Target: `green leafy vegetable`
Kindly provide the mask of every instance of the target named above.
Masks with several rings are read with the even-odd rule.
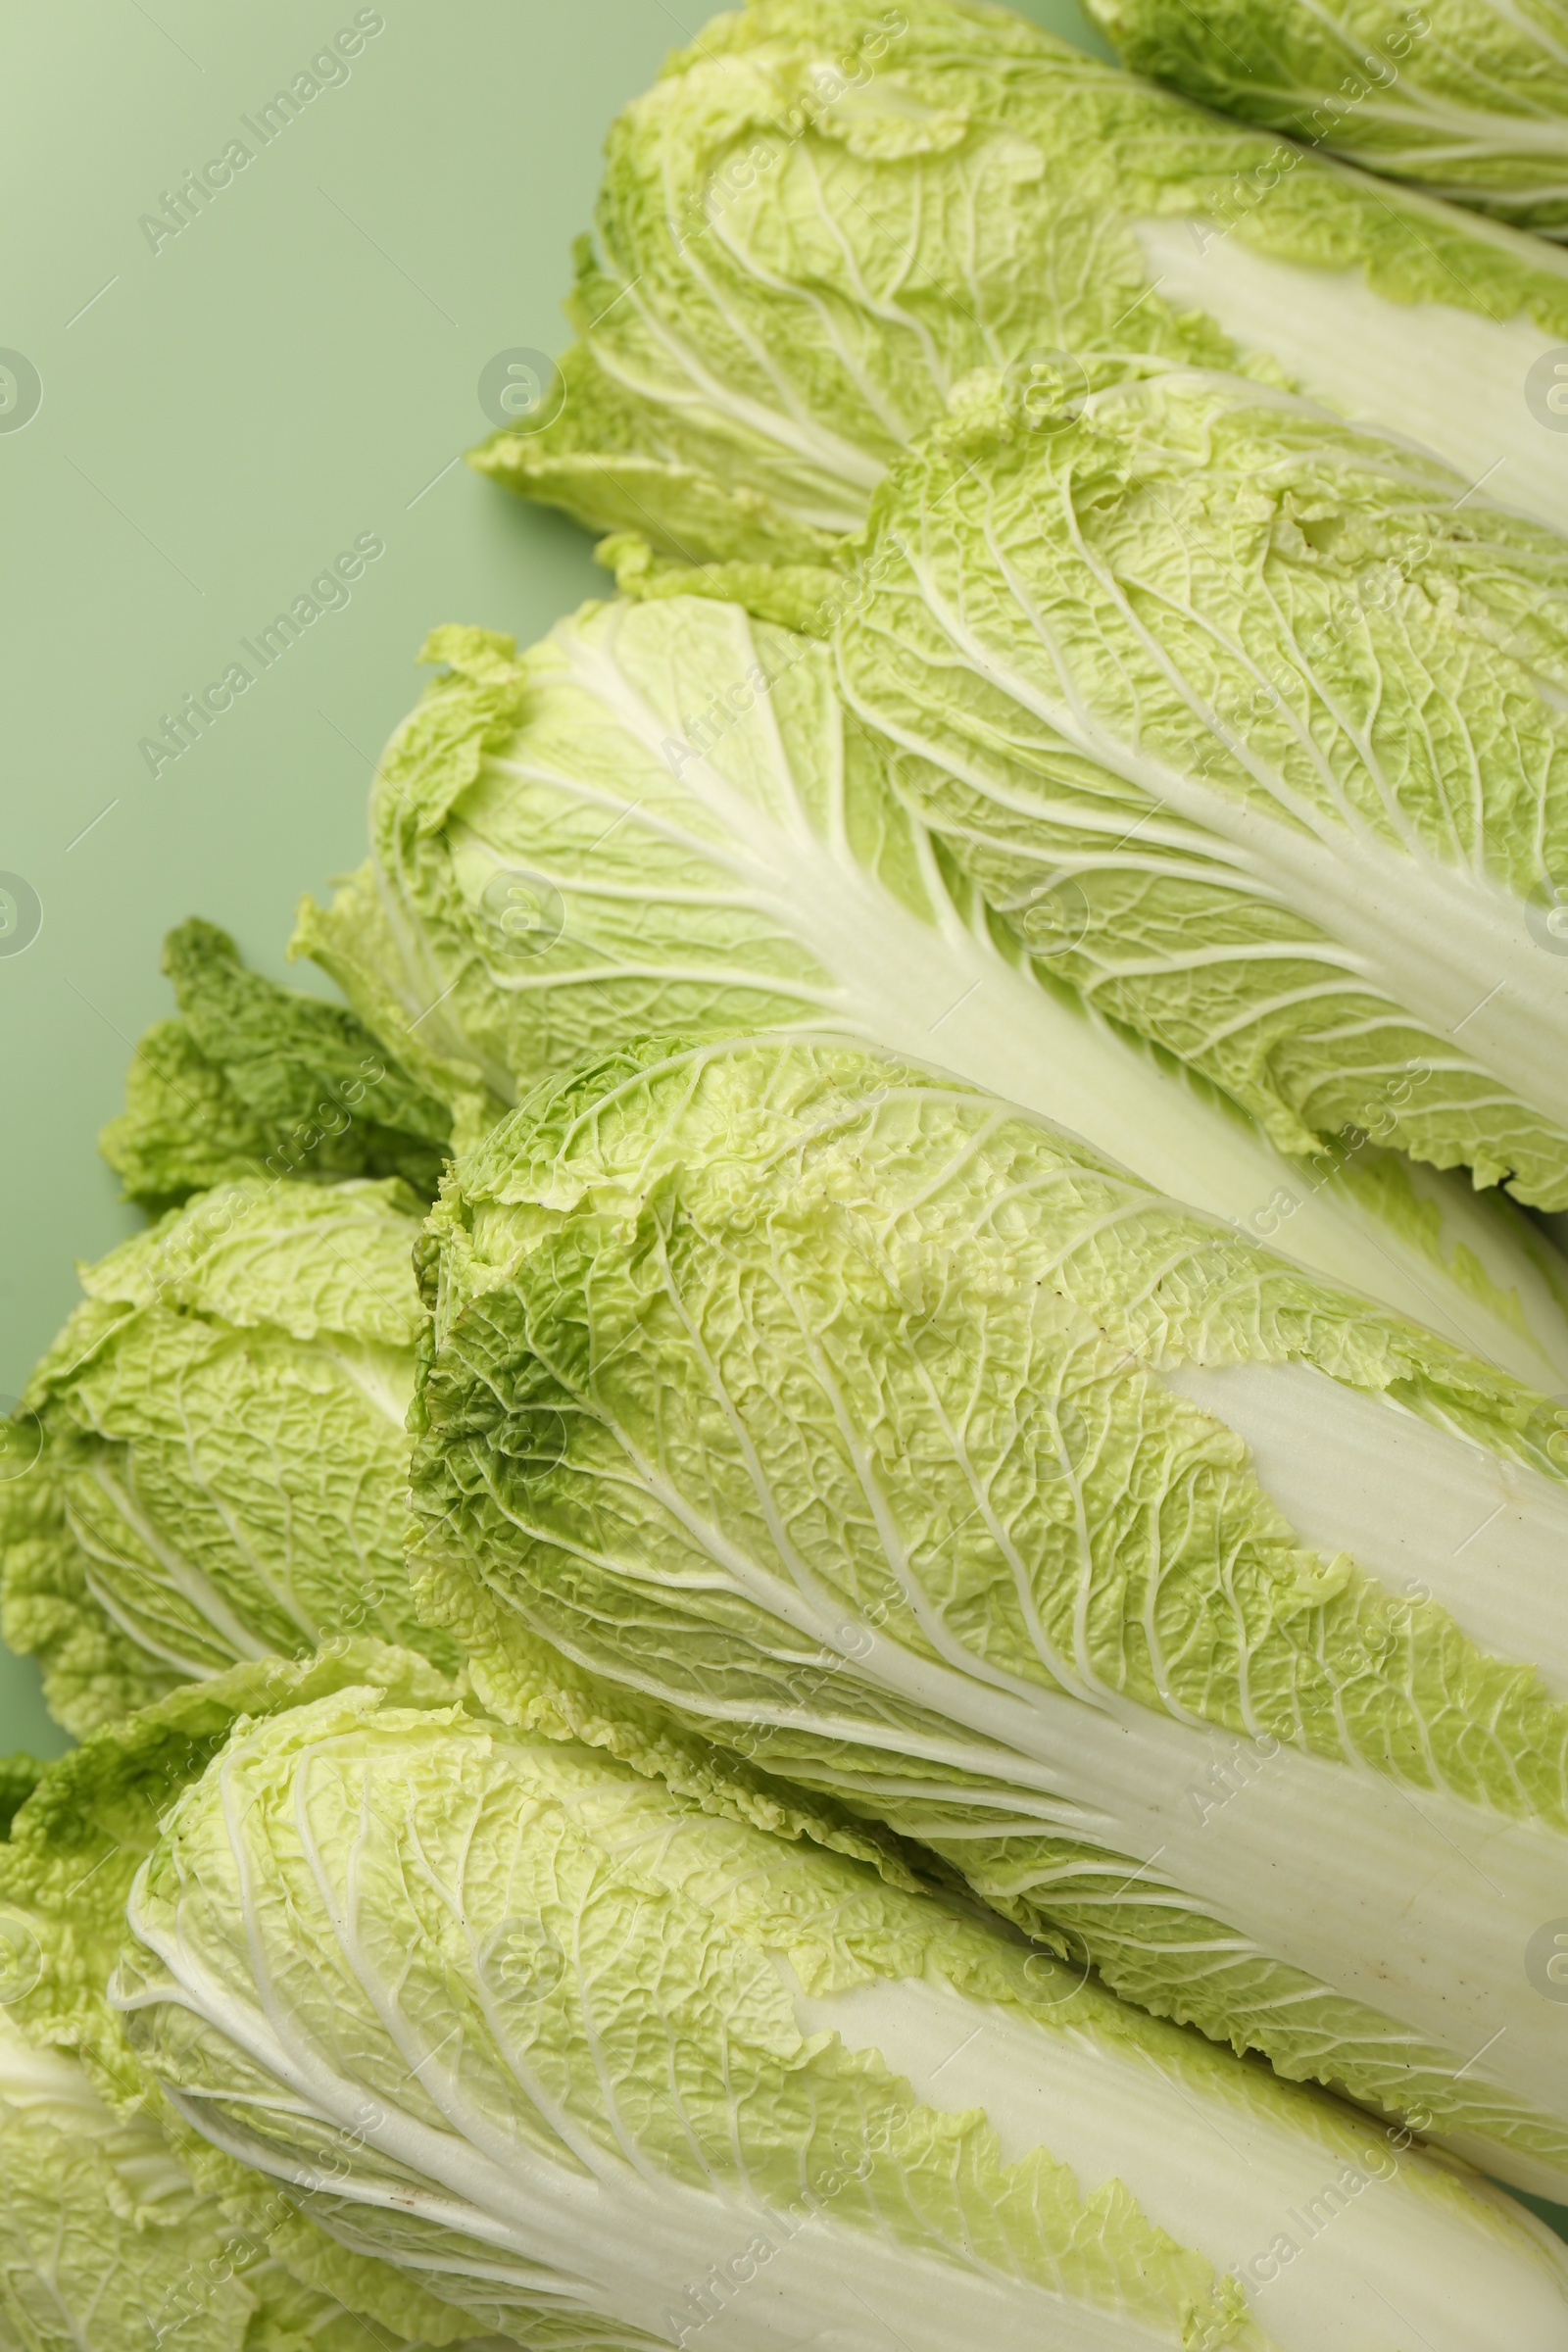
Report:
[[[99,2099],[78,2065],[58,2053],[30,2048],[0,2014],[0,2344],[8,2352],[124,2352],[144,2344],[168,2344],[182,2352],[418,2352],[405,2336],[368,2335],[363,2319],[238,2234],[216,2198],[197,2190],[163,2132],[148,2117],[119,2118]]]
[[[880,494],[860,582],[845,599],[836,643],[849,700],[906,750],[900,785],[1027,943],[1036,931],[1086,996],[1191,1062],[1250,1108],[1282,1151],[1300,1152],[1347,1123],[1378,1126],[1414,1158],[1454,1165],[1548,1209],[1568,1204],[1568,969],[1558,898],[1568,896],[1568,547],[1538,526],[1466,506],[1451,475],[1241,379],[1174,372],[1094,397],[1061,432],[1032,431],[997,379],[976,379],[960,417],[902,464]]]
[[[180,1016],[155,1024],[140,1043],[127,1075],[127,1108],[104,1129],[99,1145],[131,1199],[157,1213],[216,1185],[266,1175],[330,1182],[347,1176],[401,1177],[427,1200],[435,1193],[450,1137],[444,1107],[398,1068],[348,1010],[281,987],[245,968],[231,939],[215,925],[194,918],[167,935],[163,967],[174,983]]]
[[[0,1492],[5,1638],[14,1648],[40,1655],[51,1711],[78,1735],[191,1679],[271,1652],[298,1653],[334,1634],[367,1629],[419,1645],[400,1551],[409,1443],[404,1430],[421,1316],[411,1264],[419,1204],[397,1181],[323,1186],[250,1179],[199,1197],[81,1274],[85,1297],[35,1372],[22,1401],[38,1458]]]
[[[1367,167],[1554,236],[1568,235],[1568,18],[1553,0],[1221,0],[1199,15],[1182,0],[1088,0],[1089,12],[1132,68],[1173,84],[1197,100],[1325,147]]]
[[[54,2052],[32,2049],[0,2013],[0,2341],[11,2352],[122,2352],[186,2316],[199,2315],[202,2352],[243,2352],[258,2303],[224,2253],[222,2216],[196,2194],[158,2128],[145,2120],[122,2123],[98,2098],[78,2065]]]
[[[1563,545],[1494,500],[1568,522],[1547,488],[1562,440],[1531,414],[1526,385],[1564,344],[1568,265],[1545,249],[1364,187],[1293,149],[1256,154],[1234,134],[992,13],[931,0],[900,31],[856,9],[834,24],[808,0],[766,0],[713,26],[618,123],[575,315],[585,339],[534,431],[502,434],[482,462],[618,533],[622,585],[737,595],[769,616],[838,634],[851,698],[879,730],[939,768],[916,805],[1004,915],[1052,944],[1076,987],[1221,1085],[1291,1153],[1386,1117],[1400,1149],[1548,1208],[1568,1204],[1568,965],[1561,954],[1568,858],[1561,837]],[[846,537],[872,508],[861,573]],[[1334,402],[1398,440],[1335,422]]]
[[[582,242],[570,316],[580,339],[535,413],[493,436],[473,462],[517,491],[557,503],[597,528],[637,531],[680,561],[819,562],[859,521],[884,467],[941,418],[952,389],[975,368],[1009,368],[1043,414],[1082,387],[1084,368],[1147,361],[1253,370],[1431,449],[1489,496],[1568,528],[1568,441],[1530,410],[1525,385],[1568,340],[1568,268],[1550,247],[1337,168],[1288,142],[1224,122],[1057,42],[1008,12],[953,0],[760,0],[710,23],[612,126],[594,240]]]
[[[303,2200],[351,2257],[371,2256],[514,2342],[559,2348],[714,2343],[852,2347],[891,2335],[913,2352],[974,2340],[1247,2352],[1384,2352],[1396,2326],[1439,2352],[1465,2352],[1498,2327],[1521,2352],[1560,2341],[1568,2269],[1527,2217],[1360,2118],[1131,2010],[1005,1935],[892,1886],[860,1863],[703,1810],[587,1747],[536,1739],[458,1709],[408,1709],[349,1690],[237,1734],[176,1805],[129,1901],[130,1940],[112,1989],[141,2063],[212,2144]],[[1291,2221],[1326,2189],[1332,2230]]]
[[[435,1339],[415,1410],[416,1594],[459,1636],[485,1703],[513,1715],[545,1645],[654,1709],[933,1848],[997,1908],[1093,1961],[1128,1996],[1388,2110],[1422,2113],[1442,2138],[1502,2177],[1560,2200],[1568,2180],[1568,2072],[1541,1971],[1568,1849],[1568,1415],[1499,1373],[1152,1192],[1073,1139],[990,1097],[852,1047],[764,1039],[680,1050],[650,1045],[540,1093],[461,1164],[436,1214]]]
[[[512,640],[472,628],[436,631],[424,655],[451,665],[394,739],[374,786],[372,858],[325,911],[305,901],[296,943],[326,968],[389,1051],[480,1130],[538,1080],[656,1028],[717,1037],[769,1028],[849,1033],[932,1061],[1047,1113],[1164,1191],[1269,1236],[1330,1276],[1408,1312],[1548,1391],[1568,1387],[1567,1269],[1515,1209],[1403,1163],[1363,1137],[1294,1168],[1233,1107],[1085,1007],[993,914],[895,792],[888,746],[844,711],[825,648],[710,600],[587,607],[518,661]]]
[[[466,2352],[492,2352],[438,2302],[369,2264],[352,2265],[297,2206],[216,2162],[202,2141],[177,2124],[139,2070],[105,1996],[134,1873],[156,1841],[160,1815],[220,1748],[235,1725],[347,1687],[375,1686],[403,1704],[444,1704],[451,1690],[423,1661],[362,1639],[300,1665],[270,1659],[182,1690],[45,1768],[0,1855],[0,2343],[7,2352],[131,2352],[143,2342],[192,2352],[415,2352],[460,2342]]]
[[[362,1636],[342,1639],[303,1661],[274,1658],[246,1662],[200,1683],[183,1684],[166,1697],[85,1737],[81,1744],[47,1764],[0,1848],[0,1972],[9,2019],[33,2047],[66,2050],[84,2067],[95,2091],[119,2114],[141,2113],[146,2090],[125,2042],[122,2021],[105,2006],[104,1994],[123,1931],[124,1905],[136,1873],[157,1842],[160,1821],[182,1788],[199,1778],[241,1720],[257,1720],[352,1686],[383,1688],[398,1705],[442,1706],[454,1696],[453,1685],[423,1658]]]

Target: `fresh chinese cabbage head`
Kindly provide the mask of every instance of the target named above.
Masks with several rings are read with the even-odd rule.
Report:
[[[195,917],[167,935],[163,958],[179,1005],[178,1016],[156,1023],[141,1039],[127,1074],[125,1109],[101,1132],[100,1148],[131,1199],[156,1214],[217,1185],[250,1177],[282,1175],[319,1182],[354,1176],[402,1177],[424,1198],[433,1197],[449,1142],[450,1115],[445,1105],[410,1080],[347,1009],[279,986],[245,968],[229,936]]]
[[[1568,20],[1554,0],[1227,0],[1197,15],[1183,0],[1086,0],[1090,14],[1131,66],[1223,112],[1290,133],[1370,168],[1553,236],[1568,234]]]
[[[668,2346],[703,2335],[733,2352],[848,2351],[887,2334],[913,2352],[975,2342],[1125,2352],[1379,2352],[1405,2335],[1440,2352],[1555,2348],[1568,2319],[1568,2267],[1538,2226],[1471,2176],[1447,2174],[1396,2133],[1134,2011],[1006,1934],[894,1885],[858,1859],[683,1799],[595,1748],[508,1729],[466,1708],[399,1707],[351,1689],[244,1728],[176,1802],[127,1905],[130,1937],[111,1991],[138,2059],[178,2114],[221,2151],[309,2207],[350,2256],[403,2269],[413,2284],[521,2346]]]
[[[1083,369],[1136,364],[1140,354],[1201,367],[1250,367],[1429,448],[1494,496],[1568,529],[1568,444],[1526,406],[1525,378],[1568,340],[1568,268],[1550,247],[1329,165],[1286,141],[1225,122],[1056,41],[1009,12],[956,0],[759,0],[710,23],[612,127],[593,241],[583,240],[570,314],[579,338],[540,406],[475,454],[481,469],[600,528],[632,528],[682,560],[812,561],[860,521],[885,466],[941,418],[952,388],[977,367],[1012,368],[1043,409],[1083,381]]]
[[[1544,1968],[1568,1864],[1568,1413],[1413,1324],[1373,1308],[1150,1189],[1056,1128],[952,1080],[846,1045],[762,1038],[681,1050],[651,1044],[540,1093],[460,1164],[436,1212],[435,1337],[415,1409],[416,1593],[459,1638],[485,1702],[507,1713],[542,1643],[698,1731],[934,1848],[998,1909],[1088,1955],[1129,1996],[1389,2110],[1420,2110],[1443,2138],[1499,2176],[1562,2200],[1568,2181],[1568,2069]]]
[[[34,1458],[0,1490],[0,1554],[6,1641],[41,1659],[50,1710],[77,1734],[237,1660],[311,1649],[334,1634],[366,1630],[440,1650],[415,1620],[400,1552],[409,1444],[404,1430],[421,1316],[411,1264],[420,1205],[398,1181],[322,1186],[248,1180],[200,1196],[80,1275],[86,1295],[30,1379],[14,1428]]]
[[[159,1816],[220,1746],[233,1725],[349,1685],[382,1688],[403,1703],[440,1704],[451,1690],[421,1661],[363,1641],[300,1666],[271,1660],[179,1691],[47,1767],[0,1851],[0,2344],[6,2352],[129,2352],[158,2342],[217,2352],[416,2352],[428,2345],[500,2352],[403,2278],[348,2262],[301,2209],[219,2161],[167,2108],[137,2067],[104,1992],[123,1935],[123,1906],[137,1867],[156,1840]]]
[[[540,1079],[653,1029],[718,1037],[760,1028],[841,1031],[925,1058],[1045,1112],[1165,1191],[1266,1235],[1339,1281],[1401,1308],[1546,1390],[1568,1389],[1568,1269],[1515,1209],[1360,1140],[1340,1140],[1308,1169],[1292,1167],[1235,1108],[1087,1009],[1054,975],[1060,956],[1029,958],[897,793],[888,746],[844,710],[828,649],[717,601],[678,598],[586,608],[518,660],[511,639],[467,627],[438,630],[425,656],[450,665],[391,743],[371,797],[372,858],[324,910],[306,900],[295,944],[325,966],[395,1060],[451,1101],[489,1100],[481,1129]]]
[[[1568,542],[1477,502],[1445,470],[1243,380],[1174,370],[1090,398],[1060,431],[1035,431],[997,378],[976,378],[956,420],[899,466],[879,495],[859,579],[844,596],[835,642],[852,705],[904,750],[899,785],[1027,944],[1036,928],[1055,948],[1069,907],[1074,938],[1058,966],[1091,1001],[1181,1056],[1249,1107],[1283,1152],[1299,1152],[1346,1123],[1378,1124],[1413,1158],[1454,1166],[1548,1210],[1568,1206]]]

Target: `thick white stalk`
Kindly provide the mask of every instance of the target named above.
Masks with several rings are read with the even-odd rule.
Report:
[[[1432,1426],[1388,1397],[1349,1389],[1303,1363],[1204,1366],[1187,1363],[1164,1369],[1166,1383],[1237,1431],[1248,1443],[1256,1474],[1303,1542],[1329,1553],[1348,1551],[1396,1596],[1433,1597],[1479,1646],[1500,1658],[1531,1661],[1560,1699],[1568,1692],[1568,1492],[1525,1466],[1509,1463],[1452,1433]]]
[[[900,1642],[730,1549],[714,1560],[752,1600],[842,1661],[846,1703],[834,1705],[831,1686],[812,1700],[811,1719],[826,1753],[845,1740],[872,1759],[917,1755],[990,1782],[964,1801],[987,1809],[999,1832],[1029,1839],[1049,1828],[1130,1864],[1137,1888],[1106,1904],[1125,1931],[1142,1900],[1182,1903],[1225,1922],[1251,1944],[1445,2050],[1479,2088],[1492,2080],[1550,2114],[1568,2109],[1568,2057],[1555,2008],[1527,1977],[1530,1939],[1561,1907],[1568,1838],[1533,1819],[1513,1820],[1437,1787],[1416,1788],[1360,1762],[1188,1724],[1108,1692],[1077,1697],[1009,1678],[1008,1687],[916,1653]],[[855,1682],[893,1695],[952,1730],[923,1737],[904,1724],[873,1732],[870,1708],[853,1705]],[[913,1794],[891,1799],[884,1784],[881,1800],[895,1828],[930,1843],[945,1842]],[[664,1685],[651,1665],[624,1678],[669,1706],[689,1703],[685,1690]],[[860,1773],[836,1773],[830,1763],[806,1777],[863,1798]],[[1562,2185],[1526,2160],[1507,2174],[1551,2195]],[[731,1711],[738,1724],[769,1719],[754,1700]],[[772,1720],[791,1728],[793,1708],[783,1703]],[[702,1539],[695,1516],[683,1513],[688,1533]]]
[[[1484,496],[1568,533],[1568,433],[1550,428],[1526,400],[1530,370],[1561,342],[1525,316],[1502,319],[1446,303],[1398,304],[1372,289],[1361,267],[1336,270],[1287,261],[1259,252],[1240,234],[1195,217],[1141,220],[1134,231],[1161,296],[1177,308],[1200,308],[1217,320],[1245,356],[1272,356],[1304,390],[1351,419],[1423,446],[1454,469],[1464,487],[1484,486]],[[1530,256],[1536,269],[1561,269],[1561,259],[1542,244]]]
[[[1480,2211],[1467,2228],[1428,2158],[1369,2120],[1352,2162],[1246,2098],[1199,2100],[1149,2052],[1111,2045],[1079,2032],[1043,2035],[1027,2020],[933,1981],[884,1980],[812,1998],[796,1987],[796,2014],[805,2032],[835,2032],[850,2050],[877,2050],[927,2104],[952,2113],[983,2107],[1009,2162],[1043,2144],[1070,2167],[1085,2189],[1118,2179],[1156,2224],[1238,2278],[1258,2325],[1290,2352],[1383,2352],[1393,2342],[1487,2348],[1505,2331],[1510,2346],[1557,2344],[1564,2324],[1568,2262],[1543,2230],[1536,2268],[1521,2262],[1520,2209],[1505,2201],[1494,2233]]]

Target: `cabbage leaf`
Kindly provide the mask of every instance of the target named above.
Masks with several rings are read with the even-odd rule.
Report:
[[[365,2320],[237,2230],[215,2196],[197,2189],[163,2130],[147,2116],[118,2117],[97,2095],[79,2065],[62,2053],[29,2047],[0,2013],[0,2344],[6,2352],[121,2352],[149,2342],[208,2352],[368,2352]],[[382,2331],[372,2339],[382,2352],[420,2352],[412,2339]]]
[[[301,1653],[335,1634],[363,1631],[424,1644],[409,1600],[400,1545],[409,1445],[404,1427],[422,1319],[412,1267],[420,1204],[397,1180],[320,1185],[248,1179],[198,1197],[80,1274],[85,1297],[30,1378],[17,1426],[36,1457],[0,1491],[4,1636],[13,1648],[40,1657],[50,1710],[77,1735],[165,1693],[175,1685],[270,1652]]]
[[[1432,451],[1487,495],[1568,530],[1568,445],[1544,405],[1568,329],[1568,264],[1551,246],[1317,158],[1286,139],[1237,125],[1070,48],[1005,11],[956,0],[759,0],[710,23],[612,126],[593,238],[581,241],[570,317],[579,338],[534,408],[474,453],[480,469],[601,529],[637,531],[681,561],[819,562],[860,520],[885,466],[942,417],[952,389],[977,367],[1010,369],[1043,414],[1083,385],[1085,368],[1149,362],[1254,370]]]
[[[1048,1114],[1162,1190],[1227,1218],[1552,1392],[1568,1388],[1568,1269],[1516,1209],[1358,1138],[1339,1139],[1308,1167],[1292,1166],[1235,1107],[1116,1024],[1095,1016],[1054,974],[1064,956],[1030,957],[898,793],[899,761],[842,705],[827,649],[721,602],[680,598],[584,609],[518,660],[512,639],[469,627],[435,631],[424,658],[448,665],[388,749],[373,791],[371,859],[325,909],[304,901],[294,946],[323,964],[387,1052],[478,1132],[541,1079],[656,1029],[716,1037],[756,1030],[840,1031],[929,1060]]]
[[[1181,0],[1087,0],[1089,13],[1130,66],[1207,105],[1326,148],[1365,167],[1555,237],[1568,234],[1568,21],[1553,0],[1221,0],[1199,17]]]
[[[1132,2010],[994,1928],[891,1886],[859,1862],[705,1810],[591,1749],[510,1731],[464,1708],[403,1709],[347,1690],[245,1729],[176,1802],[127,1906],[131,1936],[111,1990],[141,2064],[212,2144],[300,2198],[350,2253],[403,2268],[416,2285],[525,2346],[720,2345],[843,2351],[890,2336],[912,2352],[943,2352],[986,2329],[997,2341],[1245,2352],[1384,2352],[1393,2323],[1440,2352],[1465,2352],[1500,2324],[1519,2348],[1556,2344],[1568,2268],[1524,2215],[1350,2113]],[[1328,2183],[1334,2227],[1317,2231],[1278,2290],[1257,2280],[1254,2259]]]
[[[1568,1829],[1568,1414],[1500,1373],[1155,1194],[1074,1139],[993,1098],[850,1046],[763,1039],[683,1049],[652,1044],[541,1092],[461,1164],[433,1220],[435,1339],[416,1404],[414,1586],[422,1610],[458,1635],[486,1704],[514,1715],[545,1646],[651,1708],[932,1848],[999,1910],[1092,1961],[1126,1995],[1390,2111],[1419,2111],[1441,2137],[1501,2177],[1559,2200],[1568,2182],[1568,2081],[1538,1947],[1557,1909]]]
[[[0,2339],[5,2352],[121,2352],[148,2342],[207,2352],[422,2352],[426,2345],[498,2352],[441,2303],[372,2263],[355,2263],[298,2208],[220,2161],[173,2116],[139,2069],[106,1996],[134,1873],[156,1842],[160,1816],[220,1749],[235,1726],[349,1686],[385,1690],[398,1704],[445,1704],[452,1689],[421,1660],[362,1638],[300,1664],[269,1659],[181,1690],[45,1767],[0,1852]]]
[[[860,578],[844,597],[835,638],[848,699],[904,749],[899,784],[1027,943],[1036,929],[1079,990],[1201,1071],[1250,1108],[1282,1151],[1305,1152],[1347,1123],[1386,1127],[1402,1151],[1553,1210],[1568,1205],[1568,545],[1537,526],[1469,505],[1452,475],[1242,379],[1174,371],[1092,397],[1062,432],[1034,431],[999,379],[975,379],[959,416],[901,464],[879,495]]]
[[[277,1176],[331,1182],[347,1176],[401,1177],[426,1200],[435,1193],[450,1137],[444,1105],[413,1083],[347,1009],[279,986],[245,968],[232,940],[216,926],[195,917],[167,935],[162,961],[174,986],[179,1015],[155,1024],[139,1042],[126,1078],[126,1108],[103,1129],[99,1146],[131,1200],[158,1214],[192,1195],[245,1177]]]

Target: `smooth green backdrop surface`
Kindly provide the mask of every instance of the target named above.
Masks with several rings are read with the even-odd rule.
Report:
[[[73,1268],[138,1225],[94,1151],[138,1034],[172,1005],[157,964],[163,932],[194,911],[222,923],[260,969],[311,985],[283,956],[295,901],[364,856],[365,797],[377,749],[418,692],[415,654],[431,624],[469,619],[530,639],[606,583],[581,533],[477,480],[458,457],[488,428],[476,388],[487,360],[512,347],[560,348],[570,240],[588,224],[607,123],[709,14],[681,0],[389,0],[371,12],[331,0],[274,0],[264,10],[191,0],[79,0],[72,8],[11,9],[0,36],[0,185],[8,230],[0,292],[0,352],[20,352],[41,379],[42,405],[22,429],[0,430],[6,695],[0,764],[0,871],[23,875],[42,905],[42,928],[23,953],[0,954],[4,1149],[0,1156],[0,1393],[9,1404],[76,1296]],[[327,612],[178,760],[153,774],[139,746],[362,532],[385,541],[344,609]],[[337,86],[324,86],[266,147],[246,125],[343,27],[382,20]],[[0,1653],[0,1747],[58,1751],[31,1664]],[[238,136],[257,153],[175,237],[142,226],[179,182]],[[1031,0],[1032,19],[1098,49],[1071,0]]]

